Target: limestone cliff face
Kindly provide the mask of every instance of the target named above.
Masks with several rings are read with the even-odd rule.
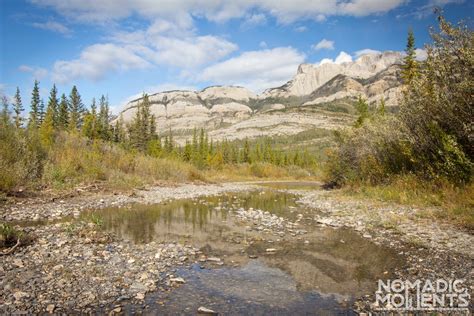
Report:
[[[281,87],[273,88],[266,90],[259,98],[278,97],[303,96],[307,96],[338,75],[344,75],[351,78],[366,79],[371,77],[390,66],[401,62],[402,57],[401,53],[388,51],[380,54],[369,54],[361,56],[353,62],[347,62],[339,64],[333,63],[326,63],[319,65],[303,64],[299,66],[297,73],[294,78]]]
[[[307,99],[311,100],[306,102],[302,105],[315,105],[330,102],[334,102],[340,99],[355,99],[361,96],[367,99],[369,103],[378,102],[383,98],[387,106],[396,106],[401,94],[401,69],[399,64],[393,64],[375,75],[366,79],[356,78],[341,74],[336,76],[311,93]]]
[[[155,115],[157,124],[158,130],[162,132],[171,128],[174,131],[187,130],[197,128],[216,128],[222,125],[231,124],[247,118],[254,112],[248,105],[251,100],[256,98],[256,95],[250,91],[242,87],[224,86],[213,86],[198,92],[194,91],[168,91],[155,94],[149,95],[151,113]],[[136,112],[137,105],[141,102],[141,98],[129,102],[125,110],[121,112],[124,121],[127,122],[131,121]]]
[[[319,65],[303,64],[299,66],[296,75],[283,86],[269,89],[258,95],[243,87],[231,86],[212,86],[199,91],[168,91],[149,95],[151,106],[151,111],[156,117],[158,131],[163,132],[171,129],[177,133],[203,127],[209,130],[217,130],[238,124],[251,118],[253,121],[269,117],[269,113],[278,113],[283,115],[288,107],[304,109],[309,106],[342,102],[351,102],[359,96],[363,96],[371,103],[384,98],[387,106],[396,105],[401,95],[400,64],[403,56],[397,52],[383,52],[385,53],[363,55],[353,62],[337,63],[324,63]],[[136,112],[136,108],[141,98],[130,102],[121,114],[125,122],[131,121]]]

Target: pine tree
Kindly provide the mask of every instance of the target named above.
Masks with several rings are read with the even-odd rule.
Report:
[[[76,86],[73,86],[69,98],[69,130],[76,131],[81,128],[83,121],[84,107],[79,93]]]
[[[32,93],[30,112],[29,120],[28,123],[28,127],[32,128],[36,128],[39,126],[40,114],[39,110],[40,106],[39,82],[35,79],[34,87]]]
[[[15,115],[14,117],[14,121],[16,128],[20,128],[24,119],[21,115],[21,114],[24,110],[23,105],[22,107],[22,102],[19,88],[17,86],[16,92],[14,98],[14,103],[13,107]]]
[[[51,89],[47,107],[46,114],[46,116],[49,109],[52,113],[53,120],[53,124],[54,128],[57,128],[59,124],[59,101],[57,95],[57,89],[55,85],[56,84],[54,84],[52,89]]]
[[[58,119],[58,126],[59,128],[64,130],[68,128],[69,118],[69,112],[68,108],[69,108],[68,102],[65,94],[63,93],[61,96],[61,100],[59,104]]]
[[[414,35],[412,29],[408,30],[407,45],[405,50],[406,56],[404,57],[404,61],[402,67],[402,77],[405,85],[410,85],[414,78],[416,78],[418,71],[418,64],[416,60],[415,40]]]

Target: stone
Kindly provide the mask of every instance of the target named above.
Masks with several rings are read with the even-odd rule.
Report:
[[[173,283],[182,284],[186,283],[184,279],[180,277],[175,277],[177,278],[170,278],[170,282]]]
[[[211,262],[221,262],[221,259],[216,257],[208,257],[206,260],[206,261]]]
[[[136,294],[135,298],[139,300],[144,300],[145,298],[145,293],[140,292]]]
[[[273,248],[267,248],[266,251],[268,253],[273,253],[277,251],[277,249]]]
[[[201,306],[200,308],[199,306],[197,313],[198,311],[198,314],[217,315],[218,313],[213,310],[209,309],[205,307]]]
[[[55,305],[53,304],[48,304],[46,308],[46,311],[49,313],[53,313],[55,309]]]

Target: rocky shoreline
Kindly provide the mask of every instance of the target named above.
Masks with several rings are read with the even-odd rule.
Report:
[[[12,254],[1,257],[0,284],[4,290],[0,295],[0,313],[68,313],[97,311],[121,313],[123,304],[143,304],[147,292],[161,290],[164,285],[172,286],[183,282],[172,275],[174,268],[204,261],[205,255],[192,245],[177,243],[158,243],[134,244],[97,229],[97,223],[71,220],[85,210],[113,206],[122,206],[135,203],[152,204],[174,199],[185,199],[216,195],[228,192],[243,192],[260,188],[256,183],[227,183],[202,185],[189,184],[173,187],[156,187],[144,190],[136,190],[132,195],[116,194],[86,195],[37,203],[28,201],[6,206],[0,215],[1,221],[40,221],[41,225],[19,228],[36,239],[31,245],[20,247]],[[281,190],[299,195],[298,203],[311,211],[311,224],[335,228],[349,227],[375,243],[395,249],[407,258],[407,271],[396,271],[398,278],[464,278],[473,294],[474,254],[474,236],[458,229],[418,218],[415,209],[393,205],[379,205],[339,198],[331,193],[317,189],[308,191],[300,190]],[[233,214],[241,221],[251,226],[253,230],[305,234],[296,227],[302,215],[293,222],[260,210],[240,209]],[[372,310],[373,296],[365,296],[356,301],[353,309],[363,312]]]

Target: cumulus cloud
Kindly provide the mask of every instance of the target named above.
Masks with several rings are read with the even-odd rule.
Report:
[[[190,68],[199,66],[216,61],[226,56],[237,49],[237,45],[219,37],[211,36],[201,36],[182,39],[166,37],[159,37],[156,42],[151,44],[156,48],[155,56],[154,60],[158,63],[185,68]]]
[[[240,55],[208,67],[204,69],[202,73],[197,79],[214,83],[233,85],[241,85],[258,92],[268,88],[280,85],[287,81],[296,72],[298,65],[304,61],[305,55],[290,47],[280,47],[278,48],[245,52]]]
[[[427,51],[423,49],[419,49],[419,48],[415,50],[416,55],[416,59],[419,61],[423,61],[427,59],[428,55],[427,56]]]
[[[40,67],[36,67],[25,65],[20,65],[18,68],[19,71],[27,73],[31,73],[33,77],[33,79],[38,80],[40,80],[44,78],[48,75],[48,70],[44,68]]]
[[[123,71],[131,69],[142,69],[150,67],[150,63],[135,52],[133,47],[121,46],[109,43],[105,44],[98,44],[92,45],[83,50],[79,58],[69,61],[59,60],[54,63],[52,77],[53,81],[60,83],[65,83],[78,78],[85,78],[94,80],[98,80],[104,77],[108,72],[119,71]]]
[[[337,57],[334,60],[329,58],[325,58],[323,59],[318,63],[316,64],[320,65],[324,64],[329,63],[341,64],[347,62],[352,62],[352,56],[347,53],[343,51],[341,51]]]
[[[359,50],[355,52],[355,57],[357,58],[363,55],[372,54],[380,54],[381,52],[382,51],[367,48],[365,49]]]
[[[46,22],[38,22],[32,23],[32,26],[40,29],[47,30],[63,34],[64,35],[68,35],[72,33],[70,29],[64,25],[58,22],[53,21],[50,21]]]
[[[187,70],[194,69],[218,61],[237,49],[237,45],[225,39],[215,36],[195,36],[192,21],[183,16],[172,23],[166,20],[158,19],[152,22],[148,28],[129,32],[120,31],[113,34],[107,38],[110,42],[92,45],[85,48],[77,59],[56,61],[53,68],[53,78],[56,82],[65,83],[78,78],[84,78],[94,80],[102,79],[106,74],[124,70],[150,68],[156,65],[163,65],[181,68]]]
[[[261,13],[255,13],[257,14],[252,14],[246,17],[242,25],[243,28],[250,28],[266,24],[267,20],[267,18],[265,14]]]
[[[343,15],[356,16],[364,16],[387,12],[402,5],[407,0],[351,0],[347,1],[331,0],[322,1],[306,0],[281,0],[277,1],[271,0],[219,1],[196,0],[178,1],[163,1],[158,5],[152,0],[91,1],[77,0],[29,0],[33,3],[54,8],[60,14],[77,20],[89,22],[103,22],[125,18],[133,14],[137,14],[151,19],[168,17],[186,14],[205,18],[209,20],[222,22],[234,18],[241,18],[247,16],[249,12],[256,9],[260,12],[269,14],[276,18],[282,23],[288,23],[301,19],[313,19],[317,21],[324,21],[327,16]]]
[[[334,48],[334,44],[335,42],[330,40],[324,39],[321,40],[321,41],[316,44],[312,45],[313,50],[317,51],[322,50],[333,50]]]

